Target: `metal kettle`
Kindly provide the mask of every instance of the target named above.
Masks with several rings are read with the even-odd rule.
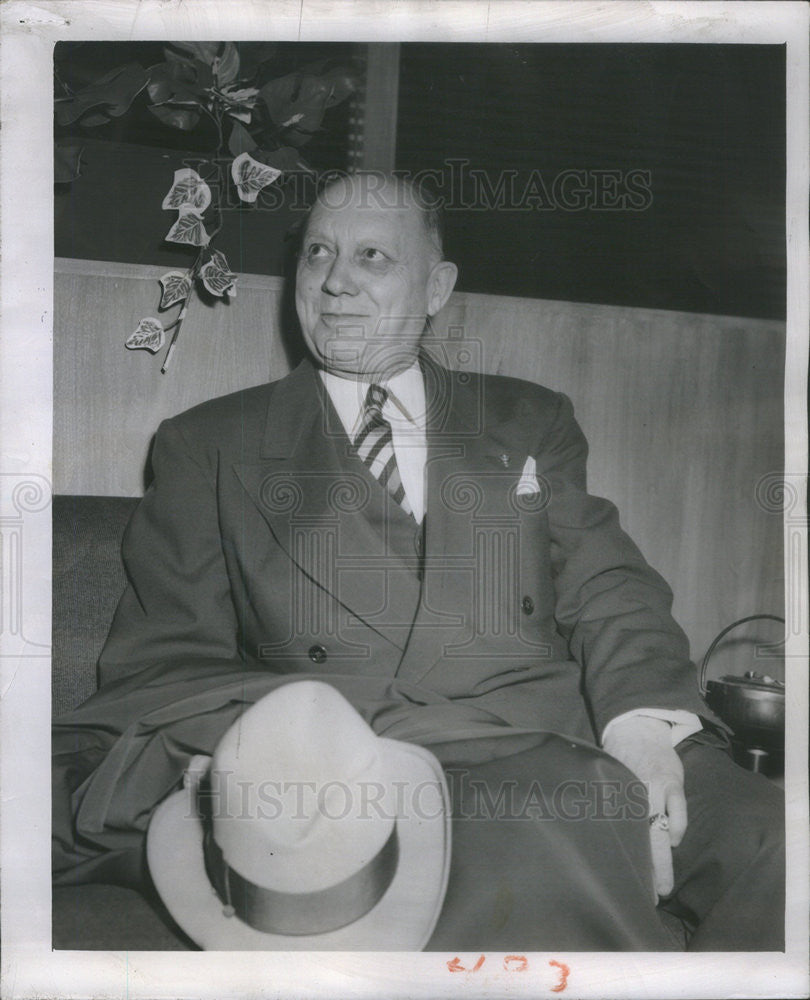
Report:
[[[760,770],[760,763],[771,753],[784,751],[785,713],[785,684],[780,681],[754,671],[748,671],[741,676],[725,675],[718,680],[706,681],[707,668],[711,657],[718,644],[733,629],[749,621],[765,619],[784,623],[784,619],[776,615],[758,614],[740,619],[722,630],[710,645],[703,659],[700,674],[700,688],[710,708],[729,726],[747,751],[749,764],[752,770]]]

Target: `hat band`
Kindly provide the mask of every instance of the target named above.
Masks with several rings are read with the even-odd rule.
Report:
[[[325,933],[353,923],[369,911],[382,897],[390,885],[397,868],[399,849],[397,829],[395,824],[388,838],[378,853],[363,867],[341,882],[321,890],[302,893],[290,893],[262,887],[244,878],[227,863],[209,828],[205,831],[203,842],[206,871],[220,898],[243,921],[260,932],[284,935],[312,935]]]

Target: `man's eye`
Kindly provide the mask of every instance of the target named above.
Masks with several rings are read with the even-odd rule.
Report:
[[[376,262],[385,260],[386,258],[385,254],[375,248],[366,248],[361,255],[364,260]]]
[[[312,243],[307,248],[306,255],[307,259],[312,260],[321,259],[327,256],[329,251],[325,245],[318,243]]]

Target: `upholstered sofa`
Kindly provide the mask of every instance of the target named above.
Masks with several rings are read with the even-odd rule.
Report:
[[[126,579],[119,552],[124,528],[138,500],[132,497],[56,496],[53,501],[53,578],[52,689],[53,714],[57,716],[82,702],[97,688],[96,663]],[[56,887],[53,894],[53,948],[58,949],[148,950],[176,950],[194,947],[174,924],[155,894],[142,895],[132,889],[106,885],[84,885],[73,887]]]

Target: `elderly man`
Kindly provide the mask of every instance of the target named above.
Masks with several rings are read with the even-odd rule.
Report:
[[[727,753],[725,733],[700,698],[684,635],[670,616],[671,593],[620,528],[612,505],[585,492],[586,443],[565,396],[521,380],[447,371],[419,349],[423,334],[454,288],[457,266],[443,259],[439,216],[407,181],[361,173],[326,186],[308,217],[298,254],[296,306],[309,357],[279,381],[209,402],[162,424],[155,441],[153,483],[134,516],[123,544],[129,581],[101,659],[101,692],[57,726],[57,774],[69,773],[55,801],[57,876],[63,883],[100,878],[137,883],[149,810],[177,783],[192,753],[209,753],[235,713],[277,683],[313,675],[339,688],[379,734],[430,746],[447,770],[453,801],[453,854],[446,900],[429,949],[660,950],[676,947],[655,909],[660,897],[688,918],[693,950],[782,950],[783,884],[780,795],[766,780],[736,767]]]

